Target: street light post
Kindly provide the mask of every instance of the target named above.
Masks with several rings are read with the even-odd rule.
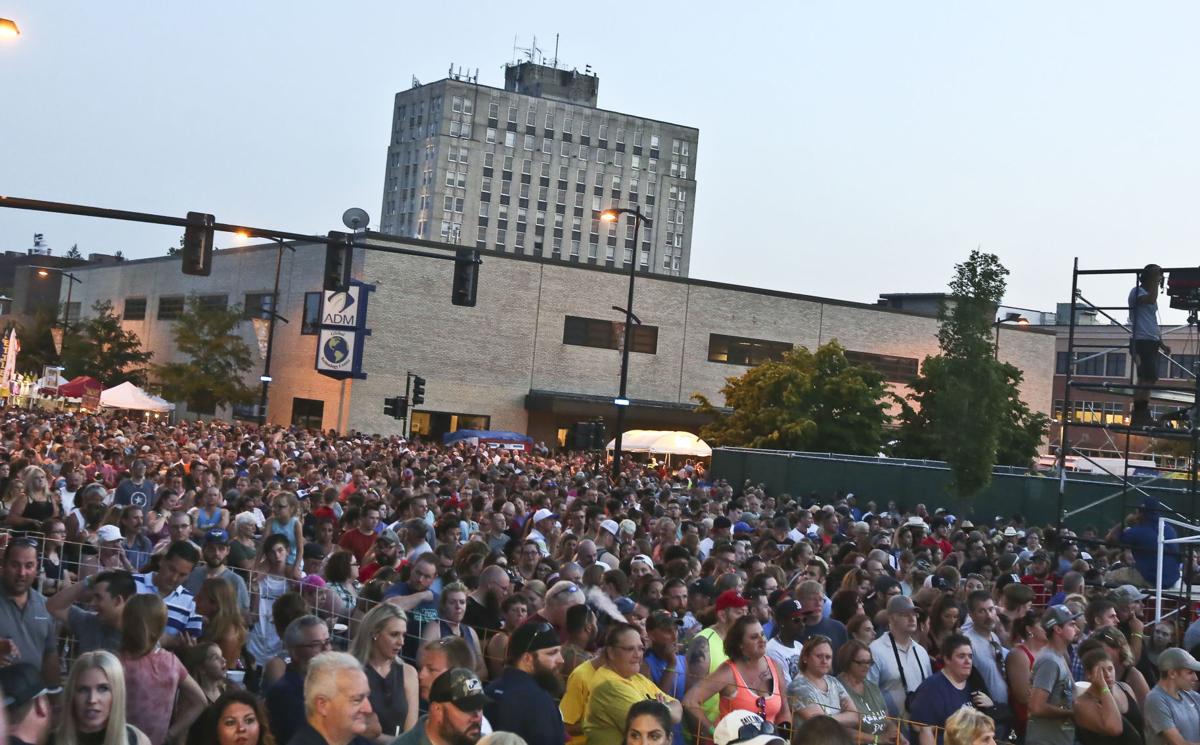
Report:
[[[1021,326],[1028,326],[1030,322],[1020,314],[1015,312],[1008,312],[1003,319],[997,319],[994,323],[995,330],[994,351],[994,359],[998,360],[999,348],[999,341],[1001,326],[1006,323],[1014,323]]]
[[[68,279],[68,292],[66,304],[64,308],[63,328],[64,333],[69,330],[69,315],[73,288],[73,284],[83,282],[72,273],[55,267],[31,266],[30,268],[36,270],[37,275],[43,278],[48,277],[52,272]]]
[[[618,481],[621,475],[623,454],[622,449],[625,412],[629,405],[627,394],[628,370],[630,346],[633,327],[636,318],[632,312],[636,272],[640,257],[639,234],[640,225],[644,222],[649,226],[652,220],[640,212],[640,205],[635,204],[633,208],[615,208],[602,211],[601,218],[613,223],[623,214],[632,216],[635,220],[633,238],[633,252],[630,260],[627,303],[624,309],[625,319],[621,360],[619,394],[613,403],[617,406],[616,429],[614,441],[614,458],[612,474],[614,482]]]
[[[265,354],[263,373],[260,377],[261,386],[259,404],[259,416],[261,425],[265,425],[267,421],[267,409],[269,398],[269,386],[272,381],[271,366],[273,351],[273,344],[276,320],[281,320],[288,323],[286,318],[278,314],[279,296],[279,287],[283,252],[285,247],[294,252],[296,248],[286,245],[282,238],[270,238],[277,243],[277,253],[273,289],[271,297],[271,304],[268,319],[267,342]],[[244,239],[251,237],[250,231],[242,231],[237,233],[238,237]]]

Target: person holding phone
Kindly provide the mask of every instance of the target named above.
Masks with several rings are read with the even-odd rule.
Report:
[[[973,662],[971,641],[960,633],[954,633],[944,639],[940,648],[945,664],[941,672],[924,680],[913,697],[909,709],[909,716],[917,733],[919,745],[944,745],[944,730],[947,720],[963,706],[972,706],[979,709],[993,708],[993,703],[986,693],[972,689],[969,683]]]

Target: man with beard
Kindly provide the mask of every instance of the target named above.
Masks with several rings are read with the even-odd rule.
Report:
[[[195,567],[183,586],[195,596],[199,594],[200,589],[206,579],[213,578],[222,578],[234,587],[239,607],[244,615],[249,612],[250,602],[249,593],[244,579],[238,574],[230,569],[226,563],[229,552],[229,537],[226,530],[214,527],[206,532],[202,552],[203,565]]]
[[[508,647],[507,664],[501,676],[487,686],[486,693],[493,700],[483,711],[494,730],[511,732],[520,736],[530,745],[560,745],[568,740],[556,700],[561,695],[563,686],[559,675],[563,662],[560,639],[554,627],[548,623],[523,624],[513,634]]]
[[[415,726],[406,733],[393,741],[391,745],[473,745],[480,739],[484,706],[495,702],[484,694],[483,686],[473,672],[464,668],[455,668],[441,673],[431,684],[429,692],[429,713],[420,718]]]
[[[507,572],[503,567],[492,565],[483,569],[479,576],[477,589],[468,595],[467,606],[463,621],[467,625],[475,630],[481,644],[485,645],[492,635],[501,629],[502,623],[500,612],[500,604],[510,594],[511,580]]]

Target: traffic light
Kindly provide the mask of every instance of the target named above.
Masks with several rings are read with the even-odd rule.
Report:
[[[605,440],[605,430],[603,420],[592,421],[591,440],[591,449],[596,450],[604,450],[606,445]]]
[[[403,397],[384,398],[384,414],[395,419],[405,419],[407,412],[407,399]]]
[[[478,250],[470,249],[458,249],[455,262],[452,291],[452,304],[460,306],[474,307],[476,303],[478,271],[480,260]]]
[[[214,240],[214,215],[188,211],[182,250],[182,270],[185,275],[206,276],[211,275]]]
[[[412,402],[413,406],[423,404],[425,400],[425,379],[414,375],[412,383]]]
[[[343,232],[329,231],[326,251],[323,287],[325,291],[334,292],[344,292],[349,288],[352,276],[352,255],[353,250],[350,235]]]

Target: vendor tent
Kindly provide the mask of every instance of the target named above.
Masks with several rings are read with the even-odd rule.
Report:
[[[93,390],[98,396],[102,389],[101,383],[93,377],[87,376],[78,376],[69,382],[59,386],[58,391],[58,395],[69,398],[82,398]]]
[[[623,433],[622,450],[627,453],[637,452],[702,457],[710,457],[713,449],[696,435],[688,432],[677,431],[631,430]],[[607,449],[614,450],[615,440],[608,442]]]
[[[67,379],[56,372],[51,373],[53,374],[43,376],[36,381],[34,389],[44,395],[59,395],[56,390],[69,383]]]
[[[130,382],[126,382],[102,392],[100,401],[101,405],[105,407],[164,413],[174,409],[174,405],[156,396],[149,394]]]

